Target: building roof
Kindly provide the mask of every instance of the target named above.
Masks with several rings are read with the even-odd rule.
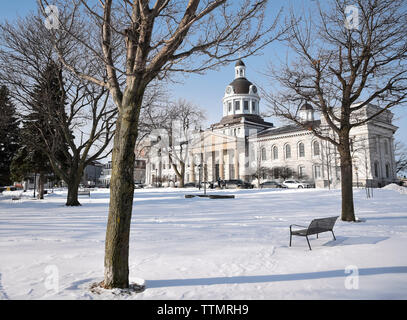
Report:
[[[263,126],[272,127],[274,123],[266,122],[261,116],[254,114],[234,114],[236,115],[232,115],[224,116],[219,123],[215,123],[210,127],[216,127],[220,126],[236,124],[241,123],[243,118],[247,121],[258,124]]]
[[[249,90],[252,83],[245,78],[243,77],[239,77],[241,78],[237,78],[232,82],[228,85],[232,86],[235,94],[249,94]]]
[[[305,103],[300,109],[301,110],[314,110],[314,108],[309,103]]]
[[[298,132],[307,130],[304,126],[296,124],[291,124],[293,125],[287,125],[282,127],[274,128],[270,128],[265,130],[261,132],[256,136],[260,137],[265,137],[283,134]],[[321,123],[320,119],[315,121],[310,121],[303,124],[308,126],[309,130],[313,128],[318,127],[319,127]]]
[[[235,66],[235,67],[240,66],[245,66],[244,62],[243,61],[239,59],[236,63]]]

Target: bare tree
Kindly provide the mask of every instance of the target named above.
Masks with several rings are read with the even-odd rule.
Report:
[[[52,64],[56,65],[59,70],[56,75],[58,79],[57,86],[60,93],[60,105],[65,106],[59,109],[45,97],[38,104],[35,111],[47,118],[47,126],[37,126],[34,134],[41,139],[44,143],[38,145],[48,156],[54,172],[69,185],[66,206],[79,206],[78,195],[78,189],[85,167],[93,162],[104,158],[110,153],[117,111],[112,105],[107,88],[101,87],[85,80],[79,79],[66,70],[58,60],[51,36],[43,24],[43,19],[37,15],[31,14],[25,18],[17,20],[13,23],[3,23],[0,27],[0,38],[2,44],[0,48],[0,79],[10,86],[13,99],[21,106],[19,112],[26,115],[32,112],[34,107],[30,100],[33,92],[45,69]],[[71,46],[65,42],[64,55],[69,55],[72,61],[78,61],[80,54],[74,55]],[[89,73],[94,71],[88,68]]]
[[[134,186],[132,176],[134,164],[134,149],[137,138],[140,112],[146,88],[154,79],[163,78],[173,72],[201,72],[237,59],[237,53],[241,52],[248,56],[256,53],[275,39],[270,33],[275,29],[275,21],[268,27],[265,22],[266,0],[249,1],[199,0],[182,1],[174,0],[140,1],[123,1],[102,0],[97,2],[82,0],[66,2],[61,0],[53,1],[59,8],[59,29],[51,30],[55,37],[55,47],[59,48],[60,42],[74,41],[76,49],[85,53],[92,60],[102,62],[107,77],[103,78],[83,72],[60,52],[60,59],[65,66],[80,77],[93,82],[109,90],[117,108],[118,112],[112,159],[111,193],[106,237],[105,260],[105,275],[103,284],[105,288],[128,288],[128,260],[130,225],[133,203]],[[49,4],[47,0],[39,0],[46,17],[45,8]]]
[[[407,32],[406,0],[359,0],[350,2],[345,0],[332,0],[329,6],[317,6],[318,16],[315,14],[298,18],[292,10],[287,23],[289,30],[285,41],[294,53],[292,63],[288,62],[279,70],[274,68],[273,75],[283,88],[277,95],[268,95],[268,100],[273,109],[274,114],[290,120],[312,131],[317,137],[330,142],[336,146],[340,157],[342,197],[342,209],[341,220],[346,221],[355,221],[352,185],[352,160],[349,141],[351,130],[367,123],[379,115],[386,116],[386,111],[395,106],[405,104],[407,97],[407,45],[404,37]],[[317,109],[326,126],[314,126],[301,120],[298,115],[299,109],[304,102],[309,102]],[[378,104],[381,108],[370,108],[367,112],[367,106]],[[334,134],[334,138],[328,136],[329,131]],[[353,16],[348,15],[352,8]]]
[[[167,109],[166,123],[164,125],[168,139],[168,145],[164,147],[163,152],[169,156],[169,162],[179,179],[179,187],[184,187],[186,163],[188,162],[190,144],[194,143],[193,134],[197,129],[201,127],[202,123],[205,118],[204,112],[197,106],[185,100],[181,99],[176,102],[171,104]]]
[[[407,149],[406,145],[402,142],[400,141],[396,141],[394,145],[395,154],[396,160],[396,172],[397,174],[401,174],[407,172]]]

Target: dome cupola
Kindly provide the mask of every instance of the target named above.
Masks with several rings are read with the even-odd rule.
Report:
[[[306,122],[310,121],[314,121],[314,109],[311,104],[310,105],[307,101],[303,106],[300,107],[299,112],[299,116],[301,120],[301,121]]]
[[[246,78],[246,66],[242,60],[238,60],[235,65],[235,78],[226,88],[225,95],[223,99],[223,116],[252,115],[260,115],[259,107],[260,97],[259,98],[257,87],[251,82]]]

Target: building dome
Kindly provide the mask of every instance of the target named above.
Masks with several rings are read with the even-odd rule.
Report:
[[[237,78],[232,82],[228,85],[231,86],[233,88],[233,92],[236,94],[249,94],[250,86],[253,85],[252,83],[245,78],[243,77],[239,78]]]
[[[301,120],[301,121],[306,122],[314,121],[314,109],[309,103],[305,103],[304,105],[300,107],[299,112],[299,116]]]
[[[237,60],[235,67],[235,78],[226,88],[223,100],[223,117],[239,117],[251,115],[259,117],[260,115],[259,105],[260,99],[257,87],[246,78],[246,66],[242,60]]]
[[[241,66],[245,66],[244,62],[242,60],[238,60],[235,65],[235,67]]]
[[[305,103],[300,109],[301,110],[314,110],[314,109],[309,103]]]

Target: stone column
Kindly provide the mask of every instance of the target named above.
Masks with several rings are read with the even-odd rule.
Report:
[[[224,172],[224,160],[223,149],[220,149],[219,152],[219,175],[221,180],[223,180],[225,179]]]
[[[195,183],[196,182],[195,173],[195,165],[193,151],[191,151],[190,154],[190,178],[192,183]]]
[[[239,179],[239,155],[237,145],[237,141],[236,144],[234,151],[234,173],[235,179]]]

